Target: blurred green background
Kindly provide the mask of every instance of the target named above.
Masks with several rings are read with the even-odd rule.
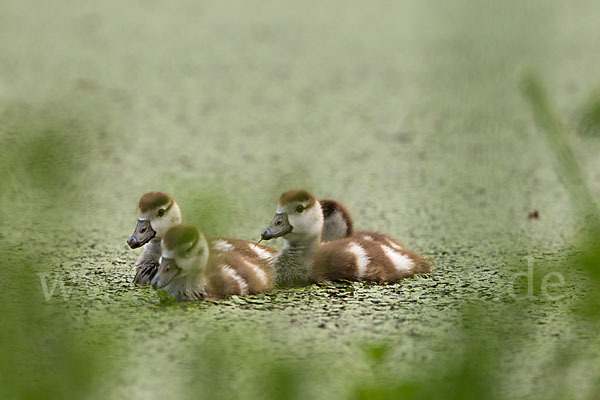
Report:
[[[599,281],[600,258],[597,201],[600,190],[600,4],[596,1],[310,1],[129,1],[0,1],[0,315],[0,398],[412,399],[443,398],[597,399],[600,395]],[[277,290],[266,295],[190,304],[166,304],[152,290],[131,285],[136,254],[124,243],[135,227],[135,203],[146,190],[166,190],[179,200],[186,220],[198,223],[206,233],[255,240],[272,216],[279,192],[300,186],[322,197],[344,201],[360,229],[379,230],[436,259],[434,274],[389,285],[346,283]]]

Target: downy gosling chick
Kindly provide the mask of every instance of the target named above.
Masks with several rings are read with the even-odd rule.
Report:
[[[136,274],[134,278],[134,283],[143,285],[149,284],[154,277],[158,269],[161,252],[161,240],[168,229],[182,222],[181,211],[177,203],[169,194],[162,192],[150,192],[143,194],[138,203],[137,210],[137,223],[134,232],[131,237],[127,240],[127,244],[133,249],[143,246],[145,247],[133,266],[136,268]]]
[[[162,239],[162,256],[158,272],[152,281],[152,285],[157,289],[163,288],[178,301],[192,301],[210,298],[222,298],[229,295],[242,295],[263,293],[272,289],[274,285],[274,269],[267,261],[251,251],[237,251],[232,248],[218,250],[218,246],[223,247],[223,243],[218,243],[210,249],[204,236],[195,226],[183,224],[171,227]],[[254,243],[246,242],[253,247]]]
[[[390,282],[420,274],[431,272],[430,260],[404,248],[401,243],[385,235],[373,232],[360,232],[347,238],[321,243],[322,230],[324,222],[323,211],[314,195],[304,190],[294,190],[283,193],[280,197],[275,215],[269,226],[261,235],[264,241],[282,236],[285,242],[282,251],[274,258],[278,284],[284,286],[304,285],[312,282],[341,280],[366,280],[380,282]]]

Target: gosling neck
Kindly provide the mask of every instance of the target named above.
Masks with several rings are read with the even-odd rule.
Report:
[[[315,235],[310,237],[288,239],[284,237],[284,247],[278,255],[276,261],[277,283],[282,286],[298,286],[310,283],[310,277],[315,255],[319,247],[321,240],[321,232]]]
[[[144,247],[143,252],[150,253],[157,253],[160,257],[161,251],[161,237],[156,237],[156,236],[150,240]]]
[[[195,272],[179,277],[174,278],[165,288],[168,292],[170,296],[174,296],[177,301],[192,301],[201,300],[206,297],[205,283],[205,279],[203,271],[195,271]]]

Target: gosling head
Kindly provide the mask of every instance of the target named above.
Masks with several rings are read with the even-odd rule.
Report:
[[[353,233],[353,221],[351,215],[341,203],[335,200],[319,200],[324,216],[324,225],[322,235],[322,240],[323,242],[350,237]]]
[[[133,234],[127,241],[128,245],[133,249],[143,246],[155,237],[159,238],[163,237],[169,228],[182,222],[181,213],[179,206],[169,194],[162,192],[148,192],[141,197],[138,203],[137,212],[138,220]]]
[[[293,241],[308,240],[318,237],[320,241],[321,232],[323,227],[324,219],[321,207],[315,196],[304,190],[292,190],[281,194],[278,204],[275,215],[269,226],[263,232],[261,236],[263,240],[269,240],[275,238],[285,236],[286,240]]]
[[[162,254],[158,271],[151,283],[155,289],[159,289],[165,287],[176,278],[186,276],[203,271],[207,263],[209,255],[209,249],[208,244],[203,234],[195,227],[191,225],[180,224],[169,229],[161,240]]]

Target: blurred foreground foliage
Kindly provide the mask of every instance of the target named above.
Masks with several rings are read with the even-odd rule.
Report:
[[[581,257],[577,260],[577,264],[583,266],[596,283],[596,288],[600,288],[600,214],[597,201],[591,189],[585,180],[585,176],[578,161],[567,131],[554,110],[539,78],[534,75],[530,75],[523,80],[523,91],[532,108],[533,114],[541,130],[545,135],[550,148],[555,157],[558,173],[565,188],[578,214],[584,233],[580,240]]]
[[[208,338],[196,343],[193,354],[186,365],[188,369],[184,383],[186,399],[207,398],[217,400],[242,399],[289,400],[311,398],[315,397],[314,390],[323,389],[323,365],[318,363],[316,359],[294,360],[276,351],[270,346],[267,335],[259,329],[250,328],[246,331],[223,332],[212,330]]]
[[[38,110],[27,107],[14,107],[3,114],[4,123],[0,132],[0,137],[3,143],[0,160],[0,172],[3,178],[0,182],[0,219],[4,228],[0,243],[0,313],[3,322],[0,331],[0,399],[77,399],[88,398],[99,393],[106,372],[112,368],[109,358],[111,343],[109,332],[101,328],[77,329],[61,303],[46,303],[39,274],[45,277],[48,291],[54,287],[54,296],[61,297],[60,289],[50,274],[52,261],[43,250],[53,247],[56,243],[52,235],[53,225],[57,221],[69,227],[73,200],[86,189],[79,177],[86,167],[85,158],[91,151],[81,136],[84,123],[79,116],[60,110]]]
[[[579,121],[578,126],[579,132],[585,135],[597,137],[600,136],[600,90],[596,90],[590,95],[588,99],[581,108],[579,114]]]

